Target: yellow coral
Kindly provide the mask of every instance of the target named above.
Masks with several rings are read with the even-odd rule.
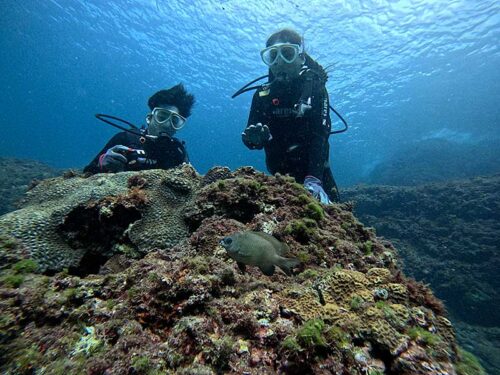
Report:
[[[327,303],[323,308],[323,316],[324,320],[331,323],[335,323],[341,320],[341,316],[343,312],[340,307],[336,304],[332,303]]]
[[[438,316],[436,320],[437,332],[440,335],[448,342],[454,342],[455,340],[455,332],[451,323],[448,319],[442,316]]]
[[[396,283],[390,283],[383,286],[389,293],[389,298],[394,301],[399,302],[404,302],[407,300],[408,294],[406,286],[402,284]]]
[[[402,335],[398,332],[387,322],[379,320],[370,325],[370,331],[373,338],[376,341],[381,345],[387,347],[393,356],[399,352],[407,345],[408,341],[406,336]]]
[[[361,289],[356,292],[351,294],[350,297],[351,301],[353,299],[351,298],[357,297],[361,298],[364,302],[369,303],[373,303],[374,301],[373,295],[370,289]]]
[[[427,321],[425,313],[420,309],[416,307],[415,307],[410,310],[410,314],[412,318],[419,326],[423,326],[427,325]]]
[[[374,285],[379,285],[383,283],[387,283],[390,279],[391,275],[391,273],[388,269],[384,268],[373,268],[369,269],[366,275],[371,285],[376,286]]]
[[[321,316],[323,307],[319,301],[319,298],[316,291],[309,288],[305,289],[288,289],[284,291],[278,299],[282,307],[305,320],[313,319]]]
[[[343,270],[342,271],[338,271],[328,275],[320,281],[318,285],[320,289],[329,294],[338,302],[348,302],[352,293],[355,293],[366,288],[368,281],[363,273],[357,271]]]
[[[399,319],[404,322],[408,322],[410,315],[410,313],[407,307],[401,304],[389,304],[390,307],[398,319]]]
[[[390,271],[382,268],[372,268],[366,274],[356,271],[343,269],[326,271],[317,277],[314,282],[314,287],[309,284],[286,289],[278,294],[280,303],[283,308],[295,314],[303,320],[320,319],[326,323],[341,327],[352,334],[367,337],[385,348],[395,355],[405,350],[410,340],[408,336],[402,333],[407,326],[411,316],[414,320],[435,321],[439,331],[450,343],[455,341],[446,330],[451,327],[446,324],[447,320],[441,317],[427,317],[424,311],[417,308],[412,309],[404,304],[408,299],[408,292],[405,285],[397,283],[388,283],[391,277]],[[378,288],[388,290],[389,300],[375,302],[373,295],[373,290]]]
[[[364,320],[370,320],[379,319],[383,319],[384,317],[382,310],[378,308],[375,306],[371,306],[365,310],[362,316]]]

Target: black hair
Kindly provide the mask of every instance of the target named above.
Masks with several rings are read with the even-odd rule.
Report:
[[[266,47],[268,47],[276,43],[278,40],[302,46],[302,38],[300,34],[293,30],[288,28],[284,28],[284,29],[278,31],[274,33],[267,39],[266,43]]]
[[[195,98],[194,95],[188,93],[185,89],[182,83],[180,83],[167,90],[161,90],[157,92],[149,98],[148,103],[149,108],[152,110],[156,107],[167,105],[175,106],[179,109],[179,113],[186,118],[191,115],[191,109],[195,102]]]
[[[315,73],[320,81],[324,84],[326,83],[328,79],[328,75],[323,66],[313,59],[308,54],[304,52],[305,64],[309,69]]]

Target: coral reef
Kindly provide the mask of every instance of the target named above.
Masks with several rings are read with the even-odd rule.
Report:
[[[43,181],[27,193],[22,203],[22,208],[0,217],[0,237],[14,237],[19,243],[18,249],[24,254],[26,253],[38,263],[41,271],[60,271],[65,268],[78,269],[83,272],[89,261],[95,266],[97,257],[102,264],[113,255],[128,252],[143,254],[156,248],[173,246],[187,236],[187,229],[183,219],[183,212],[195,187],[201,183],[201,177],[188,165],[178,169],[166,171],[162,170],[146,171],[139,173],[100,174],[88,177],[75,175],[69,178],[63,177]],[[7,255],[0,249],[0,259],[6,260]],[[7,256],[16,260],[11,250]],[[24,258],[21,253],[16,259]]]
[[[492,374],[500,372],[500,343],[497,336],[480,327],[499,330],[500,322],[500,285],[498,275],[500,263],[500,174],[487,177],[477,177],[472,179],[411,187],[373,186],[361,186],[344,191],[343,198],[355,201],[355,212],[362,222],[375,228],[378,234],[390,239],[397,247],[403,261],[403,267],[406,274],[430,284],[438,297],[443,299],[453,318],[461,321],[459,335],[460,340],[467,349],[478,354]]]
[[[22,197],[27,190],[41,180],[60,175],[61,171],[36,161],[11,158],[0,157],[0,169],[2,176],[0,180],[0,216],[17,208],[17,203]]]
[[[115,245],[137,246],[137,252],[114,255],[96,272],[48,272],[44,264],[16,263],[3,269],[1,276],[22,275],[22,281],[0,285],[0,372],[15,374],[45,373],[130,374],[271,374],[275,373],[414,374],[465,374],[477,365],[474,358],[457,348],[453,328],[441,304],[426,286],[404,276],[398,266],[395,250],[390,243],[379,239],[353,216],[347,204],[321,206],[294,180],[286,176],[269,177],[250,168],[241,168],[234,172],[213,173],[205,181],[187,166],[175,170],[99,175],[85,179],[74,176],[72,185],[83,191],[76,193],[60,180],[31,196],[25,208],[1,218],[1,228],[42,208],[49,196],[56,212],[58,220],[49,232],[38,231],[40,239],[58,234],[59,241],[69,248],[107,248],[94,251],[103,254]],[[252,266],[243,274],[218,243],[225,235],[242,230],[264,231],[289,244],[290,255],[303,261],[296,274],[289,276],[279,271],[268,277]],[[171,241],[149,242],[146,252],[135,238],[165,235],[163,219],[178,231]],[[33,230],[28,226],[8,233],[14,244],[1,252],[22,252],[24,231]],[[108,229],[99,231],[100,242],[91,236],[95,219]],[[113,215],[128,216],[130,212],[141,217],[135,221],[117,221]],[[119,235],[128,224],[127,232],[135,231],[125,241]],[[44,260],[44,252],[33,253],[28,250],[25,254]],[[147,217],[156,226],[136,225]],[[116,268],[109,263],[119,255],[121,267]],[[51,242],[46,242],[45,252],[52,254]],[[64,195],[56,198],[58,188]]]

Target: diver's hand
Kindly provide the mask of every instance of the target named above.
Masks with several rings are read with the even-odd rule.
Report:
[[[261,123],[257,123],[256,125],[250,125],[246,128],[242,134],[242,140],[247,147],[252,148],[260,149],[268,142],[272,139],[269,128],[268,126]]]
[[[99,166],[102,172],[119,172],[124,170],[128,160],[123,154],[129,152],[130,148],[122,145],[116,145],[109,149],[103,154],[99,158]]]
[[[330,204],[331,202],[328,196],[324,190],[322,186],[322,182],[317,178],[313,176],[306,176],[304,183],[304,187],[319,201],[324,204]]]

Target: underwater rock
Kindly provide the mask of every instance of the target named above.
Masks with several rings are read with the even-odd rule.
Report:
[[[476,142],[457,142],[445,139],[431,138],[408,143],[395,150],[395,153],[385,160],[376,165],[366,179],[368,183],[372,184],[398,186],[412,186],[434,182],[443,182],[455,179],[462,179],[500,173],[500,139],[489,139]]]
[[[390,239],[397,247],[402,258],[405,273],[417,279],[430,284],[436,295],[444,300],[453,317],[463,322],[460,326],[468,332],[478,331],[473,326],[493,328],[500,326],[500,299],[498,271],[500,267],[500,174],[443,183],[428,184],[415,187],[371,186],[360,186],[343,191],[344,198],[355,202],[355,212],[362,222],[375,228],[378,234]],[[482,334],[474,341],[468,333],[459,334],[464,344],[472,341],[483,342],[482,347],[475,345],[469,348],[482,358],[492,374],[500,371],[500,351],[496,349],[496,355],[491,354],[499,345],[498,337],[490,336],[489,346]]]
[[[204,186],[219,180],[227,179],[233,177],[229,168],[220,166],[217,166],[212,168],[204,175],[202,184]]]
[[[237,374],[306,373],[393,374],[428,373],[467,374],[455,370],[462,366],[452,327],[441,304],[426,286],[405,277],[397,265],[395,249],[358,222],[345,204],[320,205],[292,178],[279,175],[272,177],[245,167],[204,186],[194,170],[184,167],[175,170],[99,175],[86,179],[75,177],[73,184],[80,192],[68,188],[65,181],[57,180],[29,199],[30,204],[18,211],[39,209],[49,195],[59,211],[58,221],[50,228],[69,249],[68,239],[61,238],[61,220],[78,207],[79,218],[94,217],[99,207],[109,219],[127,207],[143,216],[129,225],[136,233],[127,240],[139,248],[139,259],[109,258],[99,274],[71,275],[64,271],[51,275],[37,273],[37,264],[15,264],[2,270],[0,289],[0,372],[21,374],[35,373],[144,374],[200,374],[233,373]],[[288,276],[279,269],[270,277],[253,268],[243,275],[218,241],[236,231],[263,231],[288,245],[290,256],[301,260],[300,274]],[[84,230],[71,237],[82,246],[98,247],[101,243],[89,238],[87,225],[66,227],[65,234],[73,234],[79,226]],[[163,240],[141,248],[134,238],[159,235]],[[174,237],[165,237],[162,219],[168,221],[178,231]],[[183,179],[189,190],[165,182],[166,175]],[[2,229],[16,219],[30,217],[26,214],[1,217]],[[103,242],[119,241],[113,232],[104,232]],[[146,219],[158,218],[154,227],[136,224]],[[39,258],[54,251],[49,241],[47,247],[38,253]],[[146,199],[131,196],[138,189]],[[64,195],[56,198],[54,190],[60,190]],[[22,233],[18,227],[17,237],[22,241]],[[135,183],[127,184],[133,176]]]
[[[61,171],[39,162],[30,160],[24,160],[13,158],[0,157],[0,169],[2,177],[0,180],[0,216],[17,208],[17,203],[22,197],[27,190],[41,180],[60,175]]]

